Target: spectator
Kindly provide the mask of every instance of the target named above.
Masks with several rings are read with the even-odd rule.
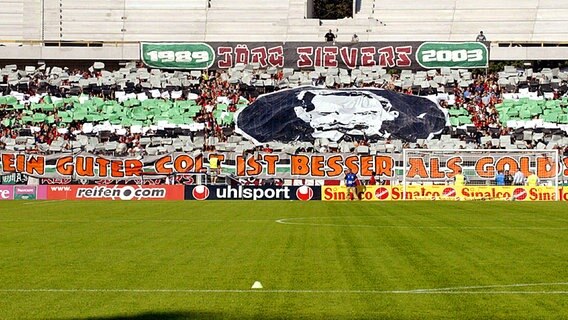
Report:
[[[505,184],[505,176],[502,171],[499,171],[496,177],[495,178],[495,182],[497,186],[504,186]]]
[[[513,181],[513,178],[509,171],[510,170],[505,170],[504,174],[505,178],[505,185],[508,186],[512,185]]]
[[[514,174],[513,180],[513,184],[516,186],[521,186],[525,184],[525,178],[523,173],[521,170],[517,170]]]
[[[212,183],[215,184],[217,183],[218,176],[221,172],[221,168],[218,156],[216,155],[211,155],[209,159],[210,175],[211,175]]]
[[[345,185],[347,189],[347,199],[352,200],[356,197],[357,197],[356,191],[357,181],[357,177],[350,169],[346,169],[345,172]]]
[[[457,186],[464,186],[467,180],[467,179],[463,174],[461,168],[454,177],[454,185]]]
[[[353,43],[358,43],[359,41],[359,36],[358,38],[357,34],[353,34],[351,41]]]
[[[529,176],[526,181],[526,185],[530,187],[535,187],[539,184],[539,180],[538,176],[533,172],[535,171],[531,171]]]
[[[327,42],[330,43],[335,43],[336,35],[332,32],[331,28],[324,36]]]
[[[480,32],[477,37],[476,40],[478,42],[482,42],[486,41],[486,38],[483,32],[484,31],[480,31]]]
[[[378,182],[377,184],[376,173],[377,172],[373,171],[371,172],[371,176],[369,180],[368,185],[375,185],[380,184],[380,176]]]

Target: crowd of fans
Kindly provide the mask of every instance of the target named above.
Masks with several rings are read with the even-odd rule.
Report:
[[[104,78],[105,71],[92,69],[88,70],[72,70],[62,69],[64,76],[49,74],[42,68],[29,73],[21,72],[17,82],[5,75],[0,78],[0,93],[5,97],[18,93],[24,101],[33,101],[32,97],[41,97],[37,102],[42,103],[46,95],[63,99],[62,105],[56,109],[45,112],[46,119],[52,118],[50,122],[31,123],[21,121],[26,115],[26,109],[14,109],[5,101],[0,104],[0,150],[6,148],[7,140],[25,137],[33,139],[33,152],[49,152],[48,146],[57,141],[63,150],[72,148],[73,142],[83,130],[84,121],[63,122],[59,112],[72,109],[74,102],[65,98],[81,95],[101,98],[105,100],[117,98],[117,93],[126,94],[152,94],[153,88],[143,81],[133,82],[126,82],[124,86],[93,82],[85,87],[76,85],[77,81]],[[250,85],[234,80],[224,71],[215,71],[196,73],[183,73],[188,85],[171,86],[161,89],[161,99],[184,100],[193,97],[200,109],[193,121],[203,125],[203,130],[199,132],[187,132],[177,131],[177,134],[200,135],[204,144],[195,147],[210,151],[216,142],[225,141],[233,134],[233,124],[220,124],[214,116],[215,108],[220,98],[227,103],[229,112],[236,112],[238,103],[252,103],[259,94],[280,89],[278,85],[284,77],[282,69],[270,74],[275,86],[255,86],[254,81],[261,80],[260,73],[254,74]],[[446,133],[452,133],[460,139],[476,143],[479,148],[496,148],[490,144],[482,144],[480,138],[484,136],[498,137],[504,134],[511,134],[512,130],[500,122],[499,115],[495,106],[503,100],[503,94],[512,88],[504,88],[498,82],[498,73],[485,73],[473,74],[469,85],[463,86],[456,80],[436,89],[430,88],[426,90],[412,86],[404,88],[400,85],[400,74],[393,73],[388,81],[364,83],[332,84],[335,88],[352,87],[378,87],[408,94],[426,95],[442,91],[454,97],[450,105],[447,100],[440,100],[441,107],[465,109],[468,113],[475,130],[456,132],[455,128],[448,128]],[[118,154],[144,154],[144,146],[140,144],[143,137],[159,134],[155,129],[144,132],[131,132],[128,127],[124,131],[98,137],[99,141],[116,141],[120,146]],[[312,78],[312,84],[321,86],[326,84],[326,77]],[[401,141],[405,147],[423,148],[428,146]],[[353,142],[353,147],[370,144],[364,138]],[[558,99],[564,92],[556,90],[553,98]],[[527,143],[527,148],[534,148],[539,141]],[[558,146],[563,152],[568,154],[568,147]],[[181,93],[176,96],[169,94],[175,91]],[[260,151],[270,147],[256,147]],[[428,76],[427,81],[432,80],[434,76]],[[325,151],[334,151],[328,147]]]
[[[162,91],[181,91],[181,95],[174,100],[185,100],[191,95],[197,95],[196,102],[202,109],[193,120],[197,123],[203,124],[204,150],[212,147],[207,145],[211,136],[221,141],[226,141],[226,134],[232,131],[232,127],[224,128],[218,123],[213,115],[217,100],[222,97],[225,101],[229,101],[228,112],[236,112],[236,102],[243,98],[253,102],[259,91],[248,91],[246,87],[238,83],[230,83],[226,80],[222,80],[222,72],[204,72],[198,76],[187,74],[187,80],[193,80],[193,84],[189,86],[170,87]],[[128,82],[125,88],[120,88],[116,85],[90,85],[85,87],[73,86],[69,79],[73,77],[79,77],[83,79],[97,79],[102,77],[102,71],[87,71],[75,69],[65,70],[66,76],[56,85],[51,84],[49,80],[53,78],[44,72],[35,72],[26,83],[9,84],[7,76],[0,77],[0,84],[4,84],[0,95],[8,96],[16,92],[22,95],[27,102],[30,97],[46,95],[59,98],[66,98],[79,95],[87,95],[91,98],[116,99],[116,93],[121,91],[127,94],[132,93],[138,94],[143,93],[150,95],[150,89],[141,82],[136,83]],[[6,147],[6,138],[14,139],[24,136],[32,137],[37,145],[49,145],[58,140],[63,142],[62,149],[69,149],[77,134],[82,132],[84,121],[73,121],[69,123],[64,123],[58,111],[67,111],[73,109],[73,102],[64,102],[62,107],[46,112],[46,118],[53,117],[53,123],[22,123],[22,119],[26,114],[26,109],[17,110],[12,108],[6,103],[0,103],[0,150]],[[143,135],[139,133],[131,133],[129,128],[125,128],[127,132],[113,133],[103,138],[99,136],[99,141],[116,141],[121,144],[125,144],[126,152],[133,153],[143,151],[140,141]],[[156,130],[149,130],[144,136],[151,136],[157,134]],[[46,101],[42,98],[37,102],[41,103]],[[42,151],[40,147],[33,151]]]

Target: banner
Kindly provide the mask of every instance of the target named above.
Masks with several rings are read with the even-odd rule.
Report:
[[[240,110],[235,114],[236,132],[257,143],[276,141],[288,143],[294,141],[312,141],[316,138],[324,138],[334,142],[346,139],[357,141],[364,137],[373,142],[389,137],[409,141],[416,141],[416,139],[425,139],[441,132],[449,122],[448,115],[434,102],[427,98],[397,93],[381,89],[349,89],[335,90],[305,86],[262,95],[250,105]]]
[[[127,185],[101,186],[77,185],[54,185],[52,186],[45,186],[47,189],[47,199],[50,200],[184,200],[184,185],[161,185],[157,186]]]
[[[485,43],[476,42],[368,42],[331,44],[315,42],[222,42],[200,43],[143,43],[141,45],[141,60],[149,67],[154,68],[187,70],[194,69],[225,69],[234,67],[238,64],[257,64],[262,68],[272,67],[302,69],[311,69],[318,67],[354,69],[358,67],[370,67],[377,66],[382,68],[411,69],[415,70],[446,67],[453,68],[486,68],[489,60],[489,49]]]
[[[156,156],[150,156],[131,158],[104,156],[99,156],[84,152],[73,155],[65,154],[58,154],[44,155],[4,152],[0,151],[0,175],[8,175],[18,173],[39,178],[50,179],[55,179],[69,183],[71,179],[78,180],[101,180],[136,181],[142,183],[142,176],[162,178],[175,173],[183,173],[200,172],[204,170],[202,155],[183,154],[179,153]]]
[[[488,47],[484,44],[480,42],[463,42],[459,43],[447,42],[425,42],[418,48],[416,56],[418,64],[424,68],[487,68],[489,63],[489,58]]]
[[[497,200],[520,201],[552,201],[556,200],[556,193],[554,187],[497,186],[468,186],[462,187],[447,185],[436,185],[426,186],[410,185],[405,188],[402,186],[360,186],[356,188],[357,196],[354,200],[367,201],[384,201],[413,200]],[[323,201],[342,201],[351,200],[347,195],[347,188],[344,186],[322,186],[322,193],[321,197]],[[559,190],[559,199],[563,201],[568,201],[568,190],[561,187]]]
[[[1,184],[6,185],[27,184],[28,180],[28,176],[24,174],[20,173],[11,173],[13,174],[2,175],[1,178]]]
[[[303,201],[316,200],[320,200],[321,191],[319,186],[243,186],[207,185],[198,185],[196,186],[186,186],[185,191],[185,199],[188,200],[298,200]]]
[[[406,169],[402,167],[402,154],[357,155],[336,153],[322,154],[293,154],[281,159],[278,153],[234,154],[231,159],[221,152],[217,154],[223,172],[239,177],[262,178],[317,179],[343,179],[344,169],[349,169],[363,179],[370,177],[373,171],[378,176],[391,180],[402,180],[405,174],[407,178],[430,180],[450,180],[461,170],[472,179],[493,181],[498,171],[509,169],[522,171],[527,178],[533,170],[540,179],[552,179],[557,172],[559,178],[568,178],[568,157],[561,158],[558,164],[553,158],[537,153],[530,155],[519,154],[515,157],[489,152],[476,155],[469,159],[464,159],[460,153],[453,153],[443,159],[433,156],[425,160],[424,156],[417,155],[408,157]],[[158,156],[148,156],[137,158],[116,158],[83,153],[75,155],[63,154],[41,155],[5,152],[0,152],[0,175],[18,173],[40,178],[62,178],[87,180],[141,180],[142,176],[161,178],[177,174],[206,173],[208,160],[202,155],[175,153]]]
[[[146,65],[152,68],[169,69],[207,69],[213,66],[215,59],[215,52],[210,45],[203,43],[141,43],[141,55],[142,59]]]

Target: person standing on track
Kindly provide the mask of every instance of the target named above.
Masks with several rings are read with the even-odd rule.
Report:
[[[538,177],[535,173],[534,171],[530,171],[530,174],[526,180],[526,185],[530,187],[534,187],[538,186],[539,182],[539,178]]]
[[[357,186],[358,179],[356,175],[349,169],[345,169],[345,183],[347,190],[347,198],[350,200],[354,200],[355,197],[358,197],[356,188]]]
[[[210,174],[213,185],[217,183],[218,176],[221,172],[221,169],[219,159],[217,155],[211,155],[209,161]]]
[[[498,173],[496,177],[495,178],[495,182],[497,186],[505,186],[505,176],[502,171],[498,171]]]
[[[371,176],[368,182],[368,185],[376,185],[381,184],[380,177],[378,178],[380,179],[376,179],[376,175],[375,171],[372,171],[371,174]]]
[[[507,186],[511,186],[513,183],[513,177],[509,171],[510,170],[505,170],[504,174],[505,178],[505,185]]]
[[[454,185],[460,187],[465,186],[465,185],[467,181],[467,177],[464,176],[461,169],[459,169],[454,177]]]
[[[523,186],[525,183],[525,177],[523,173],[519,168],[515,173],[514,171],[513,180],[513,185],[518,186]]]

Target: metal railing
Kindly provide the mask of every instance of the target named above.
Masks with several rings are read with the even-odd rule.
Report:
[[[38,40],[34,39],[16,40],[4,40],[0,39],[0,45],[4,44],[15,44],[24,46],[43,46],[66,47],[72,46],[81,47],[117,47],[125,45],[136,45],[143,41],[106,40],[99,41],[97,40],[90,41],[86,40]],[[548,42],[512,41],[508,42],[502,41],[492,41],[494,42],[489,42],[492,47],[568,47],[568,42]],[[192,41],[183,41],[187,43]],[[239,42],[238,40],[233,42]]]

